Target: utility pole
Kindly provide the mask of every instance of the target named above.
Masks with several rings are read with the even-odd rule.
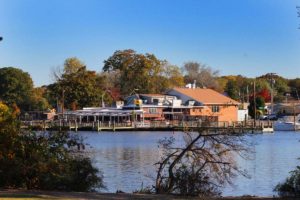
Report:
[[[249,89],[248,84],[246,88],[247,96],[247,103],[251,102],[250,101],[249,98],[250,100],[249,95]]]
[[[274,106],[274,87],[275,79],[273,79],[273,76],[276,74],[274,73],[270,73],[271,75],[271,114],[273,114]]]
[[[62,93],[62,115],[64,121],[64,95],[65,91],[63,88]]]
[[[293,103],[293,117],[294,121],[293,119],[294,123],[294,131],[296,131],[296,116],[295,103]]]
[[[254,127],[256,127],[256,120],[257,116],[256,109],[256,79],[255,77],[253,85],[254,89],[253,87],[254,95],[253,93],[254,107]]]
[[[271,87],[271,113],[269,114],[273,114],[274,106],[274,87],[275,81],[274,76],[276,76],[276,73],[268,73],[267,76],[268,80],[269,79]]]

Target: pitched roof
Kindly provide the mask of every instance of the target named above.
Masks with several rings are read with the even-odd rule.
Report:
[[[167,95],[162,94],[154,94],[148,93],[150,94],[140,94],[141,96],[154,97],[163,97]]]
[[[235,105],[240,104],[240,103],[226,96],[211,89],[195,88],[194,89],[188,88],[174,88],[173,90],[190,97],[195,100],[204,104],[233,104]]]

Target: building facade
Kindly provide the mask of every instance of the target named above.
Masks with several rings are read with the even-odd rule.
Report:
[[[187,106],[191,106],[187,114],[188,117],[192,119],[203,118],[210,118],[215,121],[224,122],[233,122],[238,121],[238,110],[239,102],[238,102],[215,91],[211,89],[195,88],[175,88],[168,91],[167,94],[174,96],[182,100],[182,104]]]

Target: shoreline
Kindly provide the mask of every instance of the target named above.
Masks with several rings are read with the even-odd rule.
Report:
[[[189,199],[194,200],[199,199],[204,200],[231,200],[229,199],[238,200],[261,200],[284,199],[298,199],[296,198],[292,198],[270,197],[248,196],[237,196],[215,197],[186,197],[174,195],[149,194],[125,193],[108,193],[86,192],[71,192],[51,191],[33,190],[11,189],[5,190],[0,190],[0,199],[59,199],[85,199],[116,200],[114,199],[121,200],[139,200],[137,199],[146,200],[161,200],[165,199],[168,200],[182,200]]]

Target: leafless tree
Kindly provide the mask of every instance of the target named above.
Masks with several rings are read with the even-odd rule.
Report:
[[[207,65],[196,62],[188,62],[184,64],[183,69],[183,70],[185,74],[185,82],[187,83],[191,83],[195,80],[197,84],[197,86],[205,88],[211,88],[215,89],[218,87],[218,83],[216,79],[219,73],[219,71],[215,70],[208,66]]]
[[[239,174],[247,176],[247,173],[239,168],[235,158],[238,156],[248,159],[250,155],[252,145],[239,133],[233,133],[226,131],[210,132],[209,130],[199,129],[198,132],[184,132],[184,144],[176,144],[173,137],[164,139],[159,142],[163,155],[161,161],[157,163],[158,168],[155,187],[156,193],[172,193],[186,195],[217,196],[221,194],[221,188],[226,184],[232,184],[232,178]]]

